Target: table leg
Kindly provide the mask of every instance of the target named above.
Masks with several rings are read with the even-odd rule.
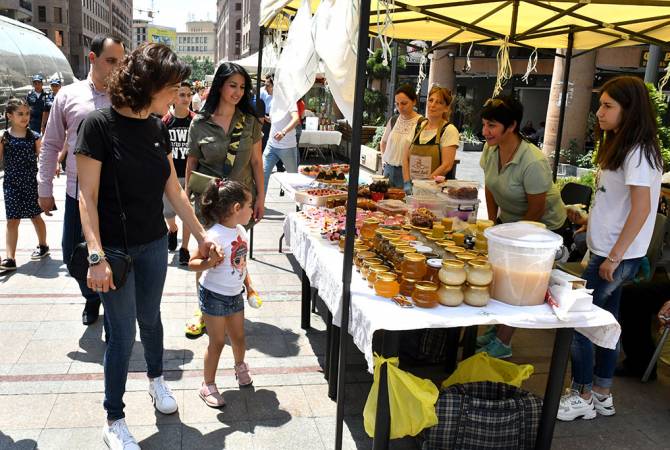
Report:
[[[285,235],[283,232],[279,239],[278,248],[278,252],[281,253],[282,253],[282,247],[283,240],[285,236]]]
[[[347,338],[341,336],[341,328],[331,324],[330,355],[328,366],[329,367],[328,386],[328,395],[331,400],[337,400],[338,371],[340,339]]]
[[[571,344],[574,332],[572,328],[558,328],[556,333],[549,375],[543,403],[542,413],[535,446],[535,450],[549,450],[551,446],[558,408],[563,388],[564,379],[570,352]]]
[[[301,303],[301,328],[307,330],[310,328],[310,319],[311,289],[311,285],[309,279],[306,274],[304,270],[301,269],[301,280],[302,284]]]
[[[326,316],[326,346],[324,360],[324,377],[327,381],[330,376],[329,372],[331,367],[330,363],[331,353],[331,343],[333,332],[332,317],[332,313],[329,311],[327,311]]]
[[[463,336],[463,346],[462,359],[466,359],[471,356],[475,355],[476,345],[476,340],[477,336],[478,328],[477,326],[469,326],[471,327],[466,327]]]
[[[251,227],[249,234],[249,259],[254,259],[253,254],[254,231],[254,227]]]
[[[458,349],[461,331],[461,327],[456,327],[447,329],[447,339],[446,360],[446,364],[445,369],[446,373],[452,373],[456,369],[458,356]]]
[[[383,364],[380,369],[380,381],[379,385],[377,407],[375,421],[375,428],[373,444],[373,450],[387,450],[389,447],[391,419],[390,414],[389,395],[387,377],[387,365]],[[385,330],[380,333],[382,340],[382,355],[386,358],[399,355],[399,333],[391,331]]]
[[[282,189],[284,188],[280,188],[279,195],[281,197],[283,197],[285,194],[284,190]]]

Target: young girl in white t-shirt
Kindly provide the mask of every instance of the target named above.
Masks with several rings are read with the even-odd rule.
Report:
[[[600,96],[600,106],[597,112],[598,126],[595,139],[598,143],[596,190],[588,221],[587,243],[592,256],[583,275],[589,289],[593,289],[593,303],[618,317],[622,283],[634,278],[650,244],[655,222],[655,207],[659,197],[663,164],[657,134],[656,116],[644,83],[637,77],[625,76],[612,79],[603,85]],[[577,418],[592,419],[598,414],[609,416],[615,414],[611,388],[618,355],[618,344],[616,350],[595,346],[582,334],[575,332],[572,348],[572,390],[561,399],[557,418],[568,422]],[[573,222],[583,224],[585,220],[571,212],[569,217]]]
[[[207,233],[209,239],[219,245],[222,250],[222,255],[211,249],[209,255],[196,254],[190,259],[189,268],[196,271],[205,271],[200,279],[199,300],[209,338],[209,342],[204,358],[204,379],[198,394],[209,407],[220,408],[226,405],[215,383],[216,370],[227,334],[230,340],[235,360],[235,374],[240,387],[250,386],[252,382],[248,367],[244,360],[246,349],[244,327],[244,300],[243,296],[245,289],[250,306],[258,309],[261,300],[251,286],[251,281],[247,271],[248,238],[243,225],[249,222],[253,213],[252,198],[250,191],[239,182],[216,179],[210,185],[203,195],[201,211],[207,222],[206,225],[211,225]]]

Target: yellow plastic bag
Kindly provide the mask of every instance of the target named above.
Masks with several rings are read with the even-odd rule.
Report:
[[[457,368],[451,376],[442,383],[442,389],[455,384],[485,381],[500,382],[516,386],[521,387],[522,382],[530,377],[534,371],[534,366],[526,364],[519,365],[490,357],[486,352],[481,352],[459,363]]]
[[[380,378],[380,372],[382,364],[387,363],[387,376],[389,396],[390,416],[390,439],[396,439],[409,435],[414,436],[425,428],[435,426],[438,422],[435,407],[439,393],[437,387],[429,380],[419,378],[398,368],[399,360],[396,356],[388,359],[375,354],[374,380],[364,408],[364,424],[365,430],[370,437],[374,436],[377,402]]]

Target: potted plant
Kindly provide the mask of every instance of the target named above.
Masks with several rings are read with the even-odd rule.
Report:
[[[466,126],[460,134],[460,139],[463,144],[463,151],[482,151],[484,143],[480,140],[472,129]]]

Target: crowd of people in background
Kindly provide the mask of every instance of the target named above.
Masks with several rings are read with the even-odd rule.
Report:
[[[244,305],[261,306],[246,266],[249,230],[264,217],[267,186],[274,169],[298,172],[298,142],[306,107],[302,99],[284,111],[272,111],[273,79],[266,76],[262,90],[254,96],[251,77],[241,65],[225,62],[218,67],[210,85],[189,81],[190,69],[164,44],[146,44],[129,53],[115,36],[97,35],[90,45],[88,78],[61,88],[59,79],[49,79],[50,91],[44,91],[42,75],[32,77],[33,89],[25,99],[9,99],[6,110],[7,128],[0,137],[0,156],[6,164],[3,185],[7,221],[6,256],[0,263],[0,270],[15,271],[19,222],[30,218],[35,228],[38,244],[30,259],[39,260],[50,254],[42,213],[51,216],[56,208],[52,180],[63,172],[67,176],[62,240],[63,260],[69,261],[76,247],[84,242],[88,251],[88,276],[78,284],[85,301],[81,322],[86,326],[98,321],[101,303],[105,305],[105,387],[103,439],[111,449],[139,449],[125,422],[123,398],[137,322],[144,347],[150,395],[157,410],[166,415],[178,411],[177,403],[162,374],[163,334],[160,306],[167,270],[168,252],[178,251],[178,264],[193,269],[199,308],[185,326],[185,334],[198,337],[207,328],[209,340],[199,396],[208,407],[221,408],[226,403],[215,382],[218,362],[228,335],[234,355],[234,373],[240,388],[253,383],[245,358]],[[660,154],[655,118],[644,83],[633,77],[618,77],[607,82],[600,91],[596,140],[600,143],[595,199],[588,217],[567,211],[539,145],[544,137],[544,123],[523,122],[523,105],[510,95],[490,99],[481,110],[482,134],[486,141],[480,161],[484,174],[488,218],[499,223],[534,221],[563,236],[565,247],[571,247],[576,226],[586,226],[586,239],[591,255],[584,277],[594,293],[594,303],[618,317],[623,283],[636,275],[651,238],[663,164]],[[450,121],[453,96],[449,89],[435,85],[429,90],[425,116],[416,111],[416,87],[404,84],[394,92],[397,113],[387,121],[381,141],[383,172],[391,184],[411,194],[416,180],[453,178],[459,131]],[[616,413],[611,392],[618,352],[600,348],[576,331],[572,349],[572,390],[561,400],[558,419],[567,421]],[[512,356],[513,328],[502,326],[489,328],[478,340],[480,350],[500,359]],[[629,316],[628,326],[624,326],[624,348],[637,338],[628,330],[640,324],[648,329],[651,308]],[[120,282],[111,262],[119,255],[131,256],[134,269]],[[625,369],[639,373],[641,362],[634,351],[627,355]],[[648,355],[650,345],[647,338],[640,344]],[[669,303],[660,302],[653,307],[666,311]],[[197,243],[197,250],[188,249],[191,236]],[[180,246],[176,216],[182,221]]]

